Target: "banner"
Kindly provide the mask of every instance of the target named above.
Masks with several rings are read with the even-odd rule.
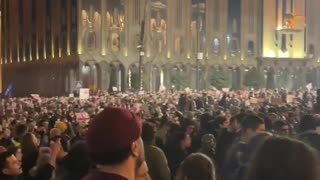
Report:
[[[313,87],[312,83],[308,83],[310,84],[306,85],[306,87],[308,90],[309,92]]]
[[[80,90],[79,97],[81,100],[85,100],[89,99],[90,95],[90,90],[87,88],[81,88]]]
[[[40,98],[39,94],[31,94],[31,97],[38,101],[40,104],[41,102],[41,96]]]
[[[82,113],[75,113],[77,122],[82,123],[86,123],[90,121],[90,117],[88,113],[84,112],[80,112]]]

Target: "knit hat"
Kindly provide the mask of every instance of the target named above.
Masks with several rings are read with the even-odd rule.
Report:
[[[86,140],[88,147],[89,153],[111,153],[116,152],[130,146],[135,141],[141,136],[142,127],[142,123],[141,119],[132,112],[126,109],[114,108],[107,108],[100,113],[90,122],[89,127],[87,134]]]

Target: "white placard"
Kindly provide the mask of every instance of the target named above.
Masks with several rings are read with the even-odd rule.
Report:
[[[41,102],[41,99],[39,94],[31,94],[31,97],[35,99],[39,102]]]
[[[88,113],[84,112],[80,112],[82,113],[75,113],[77,122],[86,123],[90,121],[90,117]]]
[[[90,90],[87,88],[82,88],[80,89],[79,98],[83,100],[89,99],[90,95]]]

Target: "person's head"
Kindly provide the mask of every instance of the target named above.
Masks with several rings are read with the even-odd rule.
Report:
[[[215,135],[209,134],[204,134],[206,135],[202,136],[201,141],[201,148],[204,150],[211,151],[209,150],[214,150],[216,147],[216,140],[214,136]]]
[[[33,152],[36,151],[39,145],[39,141],[34,134],[30,133],[26,133],[28,134],[25,134],[22,140],[21,145],[21,149],[24,156],[28,156],[29,155]]]
[[[241,124],[246,115],[247,114],[241,113],[236,115],[232,117],[231,116],[230,122],[229,129],[235,132],[239,131],[241,128]]]
[[[133,112],[125,109],[115,108],[106,108],[91,121],[89,125],[89,128],[87,133],[86,140],[88,147],[89,155],[94,163],[98,165],[98,168],[106,166],[118,167],[126,164],[127,165],[133,168],[140,167],[144,160],[144,147],[143,142],[141,138],[142,128],[142,123],[140,118],[136,116]]]
[[[314,149],[307,145],[299,141],[283,137],[271,137],[264,142],[257,152],[249,169],[246,180],[282,180],[286,179],[295,180],[316,180],[320,179],[319,172],[319,159],[318,155]]]
[[[289,124],[285,121],[281,120],[282,121],[278,121],[274,123],[273,128],[276,133],[283,136],[289,136],[290,134],[290,128]]]
[[[15,129],[15,137],[16,137],[20,140],[22,140],[23,136],[28,132],[28,129],[26,125],[24,124],[18,124]]]
[[[14,155],[15,155],[16,158],[20,161],[22,161],[22,151],[20,147],[10,146],[12,147],[8,147],[8,151],[12,153]]]
[[[7,139],[11,137],[11,130],[8,128],[4,128],[3,133],[3,138]]]
[[[265,125],[264,120],[255,115],[249,115],[247,116],[246,116],[244,120],[243,120],[241,124],[242,132],[242,136],[243,140],[247,142],[251,140],[257,133],[265,131]]]
[[[142,134],[142,140],[147,143],[152,143],[154,141],[155,135],[155,128],[153,124],[146,122],[143,123]]]
[[[182,132],[176,132],[172,134],[172,135],[168,141],[170,141],[169,146],[176,147],[181,150],[185,150],[191,147],[192,140],[191,139],[190,135],[186,134],[188,133]]]
[[[316,130],[316,121],[313,115],[306,114],[308,115],[303,115],[301,118],[300,124],[299,126],[299,130],[301,133],[307,131],[312,130]]]
[[[230,122],[228,118],[225,117],[227,116],[220,116],[216,117],[214,121],[216,125],[216,127],[220,129],[227,128],[229,126]]]
[[[85,175],[86,175],[88,171],[90,168],[90,160],[86,143],[83,141],[78,141],[72,146],[68,154],[64,160],[65,168],[68,169],[69,172],[76,173],[80,176],[82,176],[78,178],[80,179]]]
[[[194,153],[196,154],[192,154],[185,159],[180,165],[177,176],[177,180],[214,180],[216,179],[215,174],[215,169],[214,165],[210,159],[206,155],[199,153]]]
[[[185,132],[191,136],[193,135],[197,128],[197,123],[196,122],[192,120],[188,120],[185,126]]]
[[[8,177],[15,177],[19,176],[22,172],[21,166],[21,162],[10,152],[7,151],[0,154],[0,179],[10,176]]]

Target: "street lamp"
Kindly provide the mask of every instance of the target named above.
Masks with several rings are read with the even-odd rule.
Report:
[[[198,52],[197,54],[196,65],[196,89],[199,90],[200,88],[200,74],[199,61],[203,60],[203,54],[202,52]]]
[[[143,87],[142,66],[144,55],[144,40],[145,28],[145,24],[147,8],[148,0],[146,0],[144,6],[144,15],[141,23],[140,32],[140,40],[139,44],[137,48],[139,49],[139,90],[142,91],[143,89]]]
[[[142,63],[144,56],[144,52],[142,48],[140,48],[139,59],[139,90],[142,91],[143,89],[143,80],[142,73],[143,75],[142,68]]]

